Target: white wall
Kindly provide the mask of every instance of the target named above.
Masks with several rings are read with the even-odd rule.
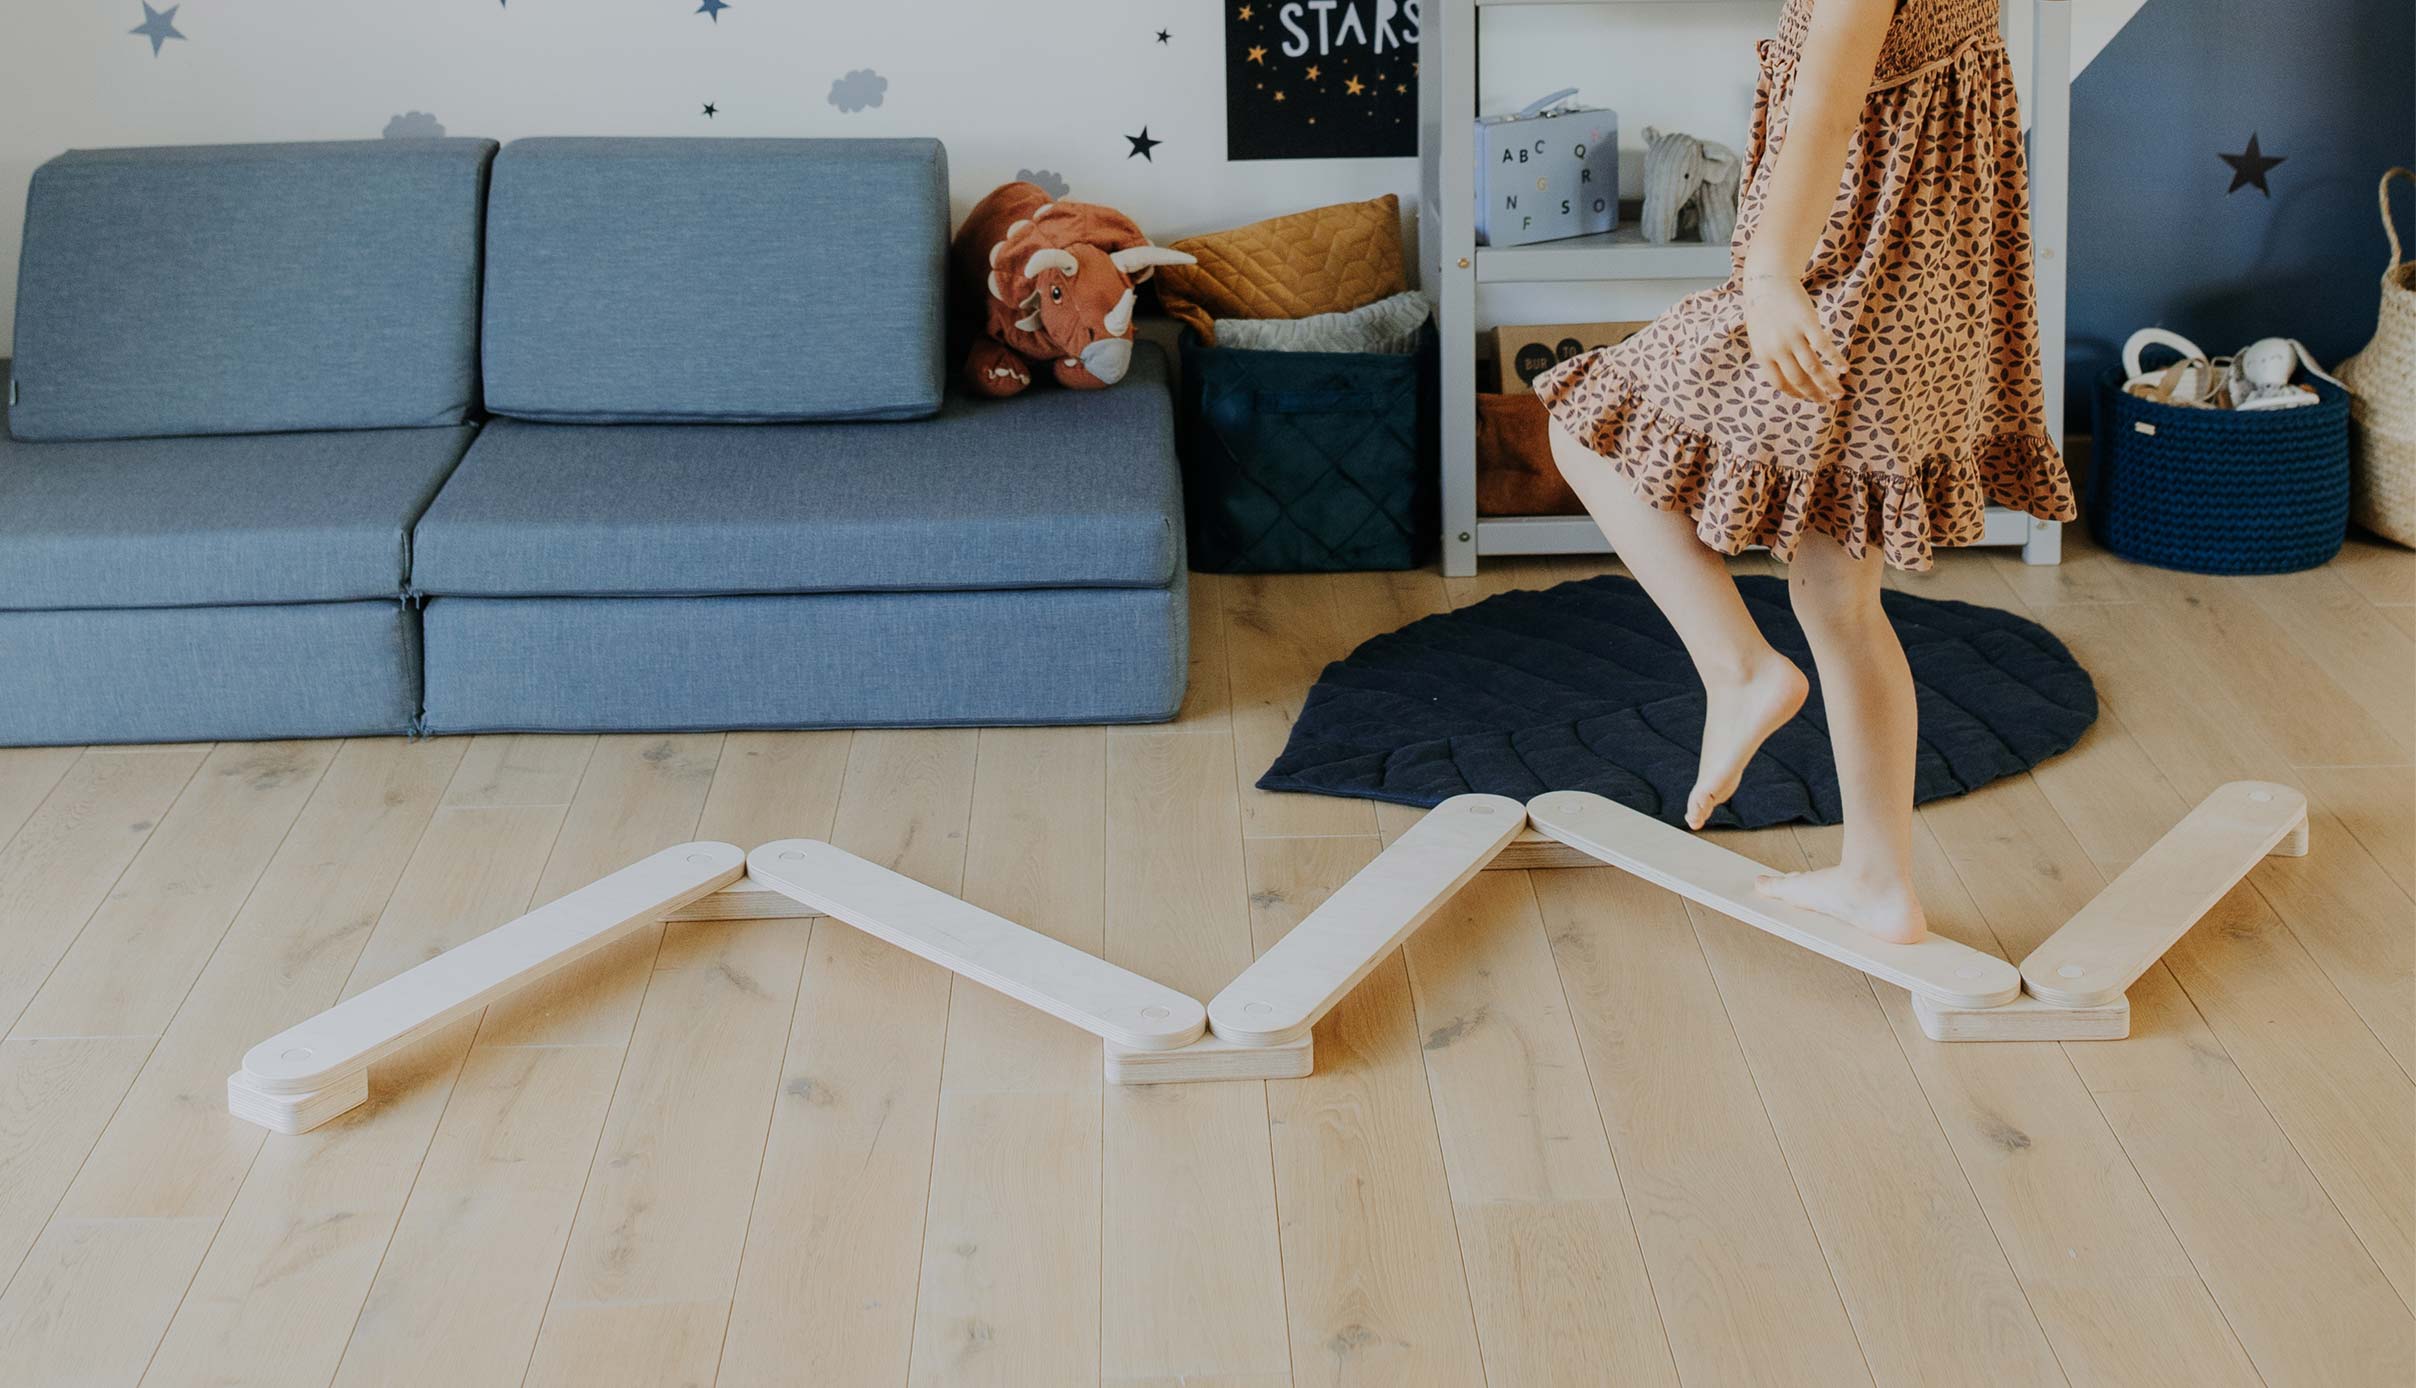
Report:
[[[1222,23],[1227,0],[733,0],[717,21],[696,13],[696,0],[419,0],[182,0],[162,53],[129,30],[144,20],[141,0],[9,0],[0,7],[0,353],[9,341],[24,185],[35,165],[66,147],[374,137],[400,112],[431,112],[450,134],[936,135],[948,145],[958,210],[1023,167],[1056,170],[1079,198],[1121,205],[1161,239],[1315,205],[1394,192],[1415,201],[1415,160],[1228,163],[1223,157]],[[1702,0],[1694,4],[1512,7],[1488,14],[1479,109],[1503,112],[1562,85],[1621,112],[1631,197],[1645,124],[1667,125],[1741,142],[1754,79],[1751,40],[1771,29],[1779,0]],[[1640,316],[1658,305],[1523,289],[1524,301],[1496,299],[1497,311],[1516,319]],[[889,79],[882,106],[848,115],[827,102],[833,79],[862,67]],[[1124,136],[1146,126],[1161,141],[1152,163],[1128,157]]]

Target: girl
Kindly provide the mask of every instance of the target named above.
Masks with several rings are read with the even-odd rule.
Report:
[[[1760,879],[1765,894],[1907,944],[1926,932],[1910,869],[1916,709],[1909,667],[1879,602],[1882,563],[1925,571],[1935,546],[1976,542],[1988,502],[2063,521],[2075,516],[2069,479],[2045,428],[2028,228],[2027,181],[2011,66],[1998,32],[1998,0],[1787,0],[1776,37],[1760,43],[1761,71],[1729,280],[1683,300],[1631,339],[1566,361],[1534,384],[1550,412],[1555,461],[1627,566],[1675,627],[1707,690],[1707,718],[1687,822],[1698,829],[1733,792],[1754,751],[1806,701],[1806,676],[1765,641],[1720,559],[1758,543],[1789,564],[1789,591],[1822,680],[1846,820],[1842,860],[1836,867]]]

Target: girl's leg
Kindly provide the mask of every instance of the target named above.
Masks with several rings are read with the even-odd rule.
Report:
[[[1805,536],[1790,567],[1789,588],[1793,607],[1810,641],[1824,694],[1844,808],[1845,826],[1843,857],[1836,867],[1760,879],[1766,895],[1840,919],[1887,940],[1908,944],[1922,938],[1927,925],[1912,880],[1912,805],[1917,728],[1915,691],[1903,650],[1879,603],[1882,558],[1874,551],[1855,561],[1837,541],[1817,533]]]
[[[1555,422],[1549,427],[1554,461],[1633,575],[1673,625],[1707,690],[1707,715],[1696,783],[1687,804],[1687,824],[1700,829],[1713,810],[1733,794],[1748,762],[1765,739],[1799,710],[1809,689],[1804,674],[1769,645],[1751,619],[1720,555],[1700,542],[1686,516],[1657,509],[1636,496],[1610,464]]]

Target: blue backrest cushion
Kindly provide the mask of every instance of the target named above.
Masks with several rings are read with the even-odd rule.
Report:
[[[483,360],[486,406],[497,414],[554,422],[744,422],[909,418],[936,413],[943,393],[944,281],[949,220],[945,152],[936,140],[540,138],[510,142],[495,161],[488,218]]]
[[[480,233],[491,141],[458,138],[69,151],[36,169],[29,187],[15,326],[15,400],[8,418],[15,438],[33,441],[462,424],[475,406]]]

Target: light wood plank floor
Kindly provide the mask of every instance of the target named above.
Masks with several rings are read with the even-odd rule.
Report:
[[[2136,1037],[2119,1044],[1936,1046],[1921,1039],[1904,995],[1607,869],[1486,873],[1318,1028],[1316,1075],[1290,1082],[1112,1089],[1088,1038],[839,925],[703,921],[650,930],[379,1068],[370,1105],[311,1135],[273,1138],[224,1114],[223,1078],[251,1042],[668,841],[820,836],[1206,998],[1368,860],[1415,812],[1254,790],[1322,663],[1417,615],[1602,569],[1589,561],[1498,563],[1470,582],[1419,574],[1197,580],[1192,697],[1164,727],[377,741],[0,752],[0,1384],[1289,1385],[2246,1384],[2399,1385],[2416,1373],[2416,555],[2362,543],[2323,571],[2256,581],[2196,578],[2122,565],[2075,536],[2060,568],[1967,551],[1901,588],[2027,611],[2067,639],[2099,680],[2105,714],[2078,749],[2031,774],[1920,812],[1923,888],[1940,930],[2017,959],[2214,785],[2248,775],[2300,785],[2314,801],[2314,855],[2266,862],[2135,989]],[[1790,867],[1836,852],[1834,829],[1725,835],[1740,851]]]

